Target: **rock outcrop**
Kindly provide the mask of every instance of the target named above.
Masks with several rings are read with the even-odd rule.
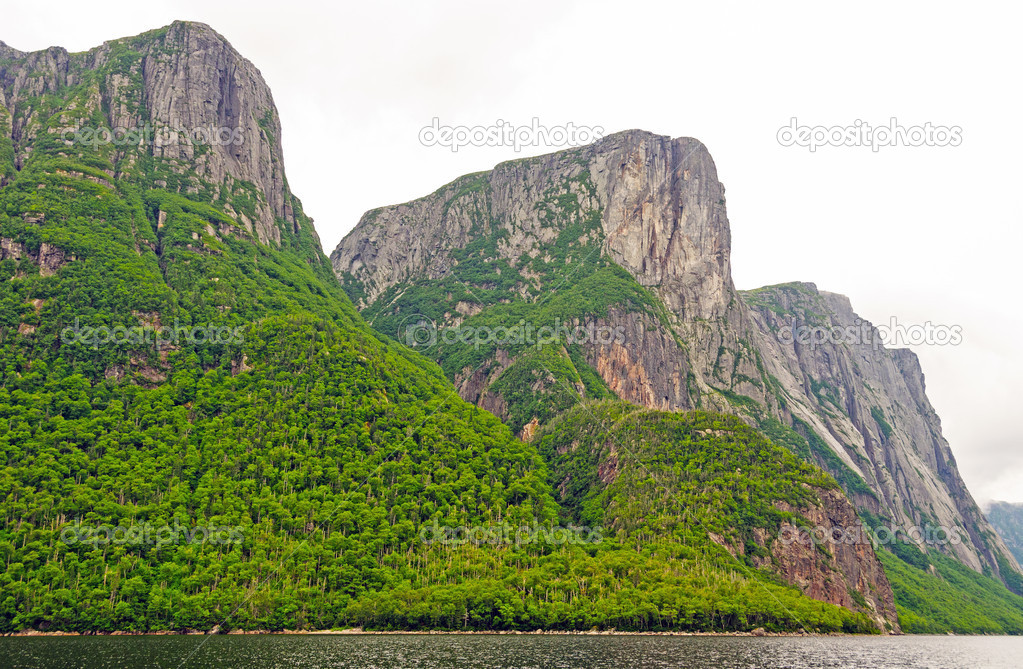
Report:
[[[288,189],[282,158],[280,122],[269,88],[254,65],[237,53],[223,37],[204,24],[178,21],[165,28],[129,38],[110,41],[90,51],[71,54],[59,46],[27,54],[0,44],[0,131],[13,147],[15,168],[20,169],[33,151],[58,140],[69,155],[76,151],[75,143],[86,143],[91,154],[97,144],[117,168],[115,179],[134,172],[149,185],[193,195],[210,188],[209,199],[228,203],[225,208],[261,242],[280,244],[282,232],[303,224],[296,212],[297,202]]]
[[[997,501],[990,504],[985,510],[985,515],[998,532],[1018,562],[1023,562],[1023,505]]]
[[[897,621],[893,591],[867,532],[849,500],[837,490],[816,490],[821,504],[795,509],[781,503],[778,508],[799,514],[809,522],[812,533],[793,525],[783,527],[776,538],[763,540],[774,560],[773,566],[785,580],[796,585],[813,598],[849,608],[861,607],[867,610],[882,630],[887,622]],[[863,596],[860,602],[855,594]]]
[[[809,423],[848,469],[864,480],[877,498],[852,492],[859,506],[892,519],[898,527],[947,528],[959,538],[941,546],[974,570],[999,569],[998,557],[1009,558],[1007,548],[993,532],[963,482],[948,443],[942,435],[940,420],[926,396],[924,376],[917,357],[910,349],[885,349],[881,332],[855,314],[847,297],[817,290],[813,284],[789,284],[752,291],[744,295],[761,336],[757,339],[763,363],[780,404],[779,415]]]
[[[761,427],[774,426],[806,449],[805,456],[833,473],[859,509],[902,529],[939,525],[957,538],[938,547],[978,571],[1018,566],[984,518],[961,479],[937,417],[926,396],[923,374],[913,352],[855,340],[808,344],[785,333],[802,326],[874,329],[856,316],[846,298],[818,291],[812,284],[792,284],[739,293],[731,281],[729,228],[723,191],[710,153],[698,140],[627,131],[580,148],[498,165],[493,171],[464,177],[419,200],[369,212],[330,256],[335,271],[359,306],[374,314],[397,313],[416,304],[427,286],[455,287],[485,312],[499,301],[546,305],[583,275],[588,253],[621,268],[655,298],[651,309],[609,299],[605,309],[576,319],[618,329],[626,335],[610,346],[581,345],[580,356],[617,396],[646,407],[673,410],[701,407],[732,412]],[[488,291],[496,284],[476,281],[464,268],[469,249],[515,287],[497,301]],[[472,402],[496,401],[479,378],[463,396]],[[456,309],[441,306],[438,327],[452,324]],[[473,368],[458,369],[452,375],[472,376]],[[444,365],[448,349],[433,352]]]

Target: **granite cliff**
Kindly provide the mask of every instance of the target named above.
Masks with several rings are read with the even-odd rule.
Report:
[[[297,204],[288,187],[283,165],[279,117],[269,89],[258,70],[213,29],[200,23],[178,21],[164,28],[133,37],[110,41],[83,53],[69,53],[60,46],[25,54],[0,42],[0,128],[7,151],[8,169],[0,169],[0,179],[10,178],[13,170],[21,169],[33,151],[60,150],[66,155],[102,156],[117,169],[108,171],[110,180],[133,175],[144,176],[151,186],[189,195],[208,191],[209,199],[223,203],[228,214],[261,242],[280,244],[282,235],[302,224]],[[0,144],[0,161],[5,157]]]
[[[861,632],[896,628],[882,583],[858,578],[870,572],[869,545],[828,562],[800,553],[778,568],[810,591],[844,606],[828,606],[756,569],[764,549],[736,558],[754,525],[765,542],[779,526],[822,507],[812,488],[836,492],[835,482],[733,418],[708,412],[693,438],[688,517],[710,518],[723,542],[677,523],[649,537],[624,533],[604,542],[599,527],[566,528],[539,445],[518,440],[498,418],[463,400],[434,363],[374,331],[346,296],[284,176],[276,111],[260,74],[207,25],[180,22],[75,55],[56,48],[30,54],[0,47],[0,554],[0,633],[71,630],[85,632],[348,628],[417,629],[815,630]],[[485,356],[493,367],[508,364],[504,380],[478,376],[480,394],[496,412],[523,418],[522,433],[538,429],[542,398],[550,410],[609,389],[576,350],[540,347],[529,355]],[[585,266],[589,281],[620,291],[637,326],[653,328],[662,306],[620,266],[576,254],[597,239],[596,219],[584,215],[562,233],[552,253]],[[456,264],[508,309],[517,310],[511,271],[490,265],[491,246],[470,227]],[[717,457],[713,480],[698,465],[727,445],[738,468]],[[479,318],[480,301],[456,300],[450,308],[463,319]],[[536,278],[575,282],[571,270],[550,275],[537,247]],[[552,297],[554,312],[597,313]],[[737,514],[755,491],[757,518]],[[674,335],[649,331],[661,339],[670,365]],[[549,206],[550,217],[572,207],[566,198]],[[457,186],[474,196],[482,186],[470,179]]]
[[[8,455],[4,542],[14,568],[0,578],[6,598],[0,628],[157,629],[212,626],[216,609],[260,587],[250,575],[278,565],[262,548],[303,541],[319,506],[347,509],[337,523],[345,550],[314,541],[316,570],[288,564],[288,578],[309,608],[278,605],[297,591],[284,588],[244,613],[240,626],[278,625],[521,626],[748,629],[753,618],[789,630],[802,626],[792,609],[822,630],[898,629],[891,586],[869,539],[823,547],[779,541],[786,529],[809,523],[827,532],[859,530],[861,518],[897,527],[940,522],[961,530],[960,542],[944,549],[971,568],[1002,575],[1016,567],[962,486],[912,353],[839,344],[806,346],[782,335],[785,328],[855,320],[848,303],[803,283],[741,293],[732,285],[726,201],[710,155],[700,142],[627,131],[580,149],[507,163],[460,179],[417,201],[370,211],[331,257],[336,276],[372,326],[437,360],[442,369],[371,331],[342,292],[285,177],[276,108],[258,71],[207,25],[177,21],[165,28],[72,55],[59,47],[25,54],[0,43],[0,252],[3,365],[0,442]],[[539,446],[573,410],[585,434],[622,436],[562,445],[592,467],[590,492],[621,491],[606,508],[612,528],[654,529],[653,541],[623,529],[621,545],[531,551],[527,567],[484,558],[494,590],[482,591],[453,572],[417,576],[412,593],[432,614],[393,599],[395,576],[379,576],[381,540],[400,565],[442,564],[449,549],[416,541],[418,528],[451,516],[472,524],[507,518],[551,524],[572,507],[561,493],[580,481],[570,468],[551,486]],[[59,542],[58,533],[75,515],[110,523],[177,514],[195,524],[211,521],[216,506],[224,523],[263,522],[247,544],[204,554],[200,580],[168,565],[192,563],[191,553],[170,551],[79,570],[88,547]],[[149,328],[178,319],[242,327],[245,343],[213,350],[195,341],[158,351],[63,342],[65,326],[82,317]],[[667,455],[629,461],[617,447],[633,440],[639,452],[653,443],[624,423],[595,417],[597,399],[654,432],[665,431]],[[384,479],[364,475],[395,444],[412,449]],[[849,610],[812,603],[790,587],[746,576],[756,566],[774,572],[806,594]],[[698,444],[683,479],[667,469],[680,443]],[[159,582],[190,603],[157,611],[150,596]],[[678,517],[661,483],[685,489],[696,502]],[[512,569],[548,569],[547,585],[508,578]],[[693,602],[694,591],[727,583],[727,596]],[[53,603],[72,582],[81,607]],[[527,442],[515,440],[506,426],[455,396],[495,413]],[[829,470],[844,489],[783,450]],[[246,565],[222,580],[217,564]],[[670,592],[672,604],[651,605],[653,593]],[[706,422],[673,432],[678,417]],[[611,599],[625,603],[612,616],[601,612]],[[577,573],[612,573],[587,584]],[[757,518],[741,515],[753,496]]]
[[[944,527],[950,538],[930,547],[951,554],[974,570],[997,574],[1019,567],[978,509],[959,474],[928,397],[918,359],[910,350],[884,348],[871,325],[856,317],[847,298],[817,290],[812,284],[789,284],[740,293],[731,279],[730,236],[724,192],[708,149],[694,138],[670,138],[629,130],[580,148],[499,164],[491,172],[469,175],[413,202],[369,211],[330,255],[334,269],[351,296],[378,327],[419,347],[440,362],[466,399],[491,409],[527,438],[560,410],[582,400],[612,396],[655,410],[706,408],[734,413],[833,474],[864,517],[901,532]],[[563,341],[540,352],[509,339],[474,344],[469,355],[444,336],[450,329],[553,322],[615,333],[609,341]],[[853,328],[864,337],[809,342],[793,333],[817,327]],[[424,344],[407,338],[411,325],[440,333]]]

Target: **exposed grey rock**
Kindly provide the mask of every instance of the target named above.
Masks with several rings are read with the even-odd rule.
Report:
[[[993,502],[985,511],[985,515],[996,529],[1018,561],[1023,561],[1023,505],[1004,502]]]
[[[139,146],[120,146],[115,158],[121,169],[132,169],[139,150],[168,165],[185,179],[184,192],[196,192],[208,183],[233,194],[250,184],[255,187],[254,219],[240,212],[234,216],[261,241],[280,243],[282,227],[301,225],[295,211],[296,203],[287,186],[283,164],[279,117],[269,89],[256,67],[236,52],[230,44],[210,27],[200,23],[178,21],[165,28],[131,38],[111,41],[87,52],[70,54],[59,46],[26,54],[6,46],[0,47],[0,58],[13,61],[0,70],[0,127],[13,141],[20,169],[41,133],[55,133],[89,126],[93,111],[102,114],[109,129],[152,129],[152,139]],[[38,110],[37,96],[89,81],[89,73],[101,73],[100,80],[64,109],[64,121],[55,125]],[[188,139],[189,132],[204,138],[205,148]],[[106,67],[120,58],[117,67]]]
[[[498,165],[493,171],[461,178],[425,198],[368,212],[330,256],[337,275],[361,287],[360,307],[371,306],[388,288],[409,286],[414,279],[443,279],[457,262],[452,253],[480,236],[502,234],[496,257],[511,262],[523,254],[542,258],[568,223],[545,217],[545,201],[569,194],[582,212],[599,211],[601,251],[657,295],[668,310],[663,319],[613,308],[604,321],[629,333],[622,345],[585,348],[586,360],[621,398],[655,409],[707,408],[736,412],[756,424],[772,417],[818,436],[842,464],[834,474],[864,481],[872,493],[845,483],[857,507],[888,518],[904,528],[931,523],[957,530],[963,542],[945,549],[973,569],[999,572],[998,555],[1016,564],[982,515],[962,481],[936,415],[926,396],[922,372],[915,354],[868,343],[842,342],[810,347],[780,336],[782,327],[800,324],[854,326],[861,323],[845,297],[819,291],[811,284],[795,284],[739,294],[731,280],[729,229],[722,186],[707,148],[692,138],[669,139],[638,130],[614,134],[586,147]],[[464,398],[479,403],[496,375],[490,371],[461,386]],[[526,285],[519,294],[533,300]]]
[[[76,260],[75,254],[67,254],[60,248],[45,242],[41,243],[36,251],[28,250],[24,244],[13,239],[0,236],[0,260],[12,259],[16,261],[26,257],[38,265],[41,276],[51,276],[67,263]]]
[[[790,284],[757,290],[746,295],[761,335],[757,340],[766,370],[776,379],[786,407],[779,411],[815,424],[816,430],[847,466],[861,476],[880,499],[876,501],[860,496],[856,501],[862,506],[888,516],[905,528],[932,523],[961,533],[963,542],[949,547],[957,558],[978,571],[987,566],[998,572],[997,554],[1010,559],[1007,549],[992,531],[963,483],[949,445],[941,433],[940,420],[926,396],[924,376],[916,355],[908,349],[886,349],[877,330],[854,313],[847,297],[817,290],[813,284]],[[815,344],[788,337],[786,327],[834,328],[841,336],[828,336]]]

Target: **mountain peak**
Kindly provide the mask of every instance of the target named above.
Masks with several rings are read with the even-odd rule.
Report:
[[[296,235],[303,222],[299,204],[287,187],[282,153],[280,120],[269,87],[253,64],[241,56],[224,37],[204,23],[177,20],[164,28],[108,42],[87,52],[71,54],[58,48],[27,54],[8,52],[13,62],[0,72],[0,117],[11,116],[10,132],[18,169],[41,148],[33,125],[46,124],[49,135],[69,138],[49,148],[57,156],[77,147],[92,158],[108,154],[113,142],[74,143],[85,134],[88,139],[112,130],[146,133],[109,167],[115,173],[135,171],[146,187],[167,189],[226,202],[226,211],[260,242],[281,244],[283,237]],[[32,100],[47,92],[60,101],[44,110]],[[156,163],[152,169],[143,167],[151,158]],[[105,127],[92,127],[100,117]]]
[[[857,317],[848,298],[803,281],[738,292],[731,278],[730,233],[723,188],[706,145],[691,137],[671,138],[641,130],[626,130],[581,147],[501,164],[491,171],[466,176],[417,201],[370,211],[331,254],[332,266],[353,299],[386,334],[402,337],[412,315],[441,329],[494,324],[508,309],[537,328],[553,321],[596,324],[624,334],[612,345],[589,344],[563,354],[569,358],[537,365],[532,353],[508,344],[470,353],[439,343],[428,351],[444,368],[465,398],[499,415],[526,438],[566,404],[609,392],[621,399],[658,411],[703,408],[738,413],[830,471],[861,508],[909,528],[927,514],[949,527],[964,527],[970,538],[948,549],[965,565],[998,573],[1007,550],[991,534],[953,465],[954,460],[926,394],[919,363],[911,352],[886,349],[859,335],[871,326]],[[556,379],[559,367],[568,370],[558,383],[529,385],[534,378]]]
[[[724,187],[718,180],[714,162],[704,143],[689,137],[672,138],[641,130],[628,130],[609,135],[592,144],[540,156],[501,163],[491,171],[462,177],[429,196],[411,202],[368,212],[354,231],[342,240],[332,255],[336,271],[359,282],[370,300],[405,278],[421,272],[433,274],[453,265],[451,258],[437,266],[437,253],[444,255],[461,245],[460,240],[479,226],[510,238],[499,252],[507,261],[516,262],[523,256],[542,257],[552,237],[577,224],[587,228],[588,242],[601,246],[594,257],[608,256],[635,276],[643,286],[659,288],[671,310],[710,319],[724,313],[733,286],[730,271],[730,232],[725,210]],[[547,207],[544,200],[553,192],[560,193],[557,208]]]
[[[219,33],[208,24],[203,22],[180,19],[176,19],[170,24],[164,28],[192,31],[211,33],[221,39],[225,39]]]
[[[23,53],[17,49],[8,45],[5,41],[0,40],[0,53],[6,58],[14,58],[23,55]]]

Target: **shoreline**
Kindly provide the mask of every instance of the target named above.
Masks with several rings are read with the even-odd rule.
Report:
[[[91,631],[87,632],[23,630],[0,635],[6,637],[114,636],[205,636],[276,635],[307,636],[312,635],[335,636],[408,635],[528,635],[581,636],[663,636],[696,637],[867,637],[904,636],[900,634],[861,634],[838,632],[823,633],[798,631],[792,632],[770,632],[759,628],[748,632],[669,631],[657,632],[652,631],[584,630],[539,630],[531,631],[509,630],[365,630],[361,628],[352,628],[337,630],[236,630],[221,632],[215,628],[209,631],[191,629],[185,630],[165,630],[144,632],[128,631]]]

